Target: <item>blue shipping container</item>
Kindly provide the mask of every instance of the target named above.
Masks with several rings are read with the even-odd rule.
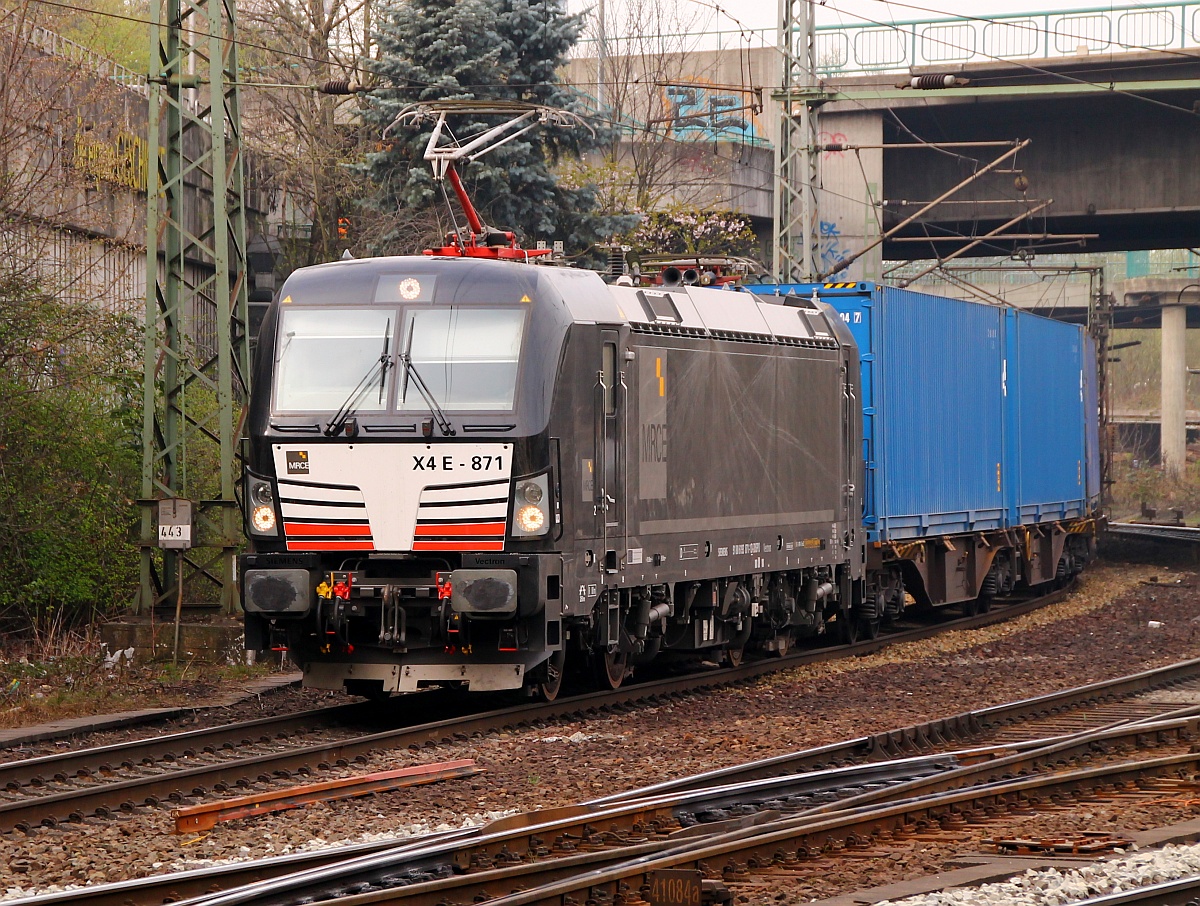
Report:
[[[1083,516],[1087,511],[1087,455],[1085,415],[1086,393],[1084,359],[1085,347],[1083,331],[1079,326],[1047,319],[1027,312],[1011,309],[1007,311],[1007,357],[1009,409],[1010,458],[1013,474],[1009,486],[1009,525],[1029,524]]]
[[[861,352],[864,425],[864,523],[869,540],[899,540],[1032,524],[1083,515],[1093,510],[1099,490],[1098,435],[1094,345],[1079,326],[1054,321],[1026,312],[867,283],[803,284],[753,287],[754,292],[814,295],[837,310],[850,329]]]

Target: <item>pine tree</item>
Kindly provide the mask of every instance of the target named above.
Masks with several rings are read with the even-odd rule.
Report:
[[[416,102],[448,99],[521,101],[566,109],[576,106],[572,95],[557,81],[557,72],[582,30],[582,16],[566,14],[564,0],[395,0],[382,11],[378,41],[382,53],[373,68],[389,89],[376,91],[366,120],[381,132],[404,106]],[[538,127],[477,160],[458,166],[466,188],[485,222],[503,229],[515,229],[529,242],[535,238],[562,239],[575,250],[600,236],[628,228],[627,218],[607,218],[595,212],[595,193],[590,187],[566,188],[558,184],[550,168],[561,154],[577,155],[597,145],[599,136],[580,125],[570,128]],[[370,156],[366,166],[378,189],[371,203],[380,208],[434,209],[443,203],[423,156],[430,128],[396,127],[380,151]],[[503,120],[489,117],[472,117],[477,122],[453,124],[458,136],[472,135]]]

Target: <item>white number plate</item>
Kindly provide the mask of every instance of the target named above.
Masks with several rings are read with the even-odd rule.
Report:
[[[191,525],[181,525],[159,524],[158,532],[159,545],[163,547],[190,547],[191,541]]]
[[[505,462],[506,454],[440,454],[420,453],[411,455],[410,465],[413,472],[445,473],[450,472],[457,472],[475,475],[507,475]]]

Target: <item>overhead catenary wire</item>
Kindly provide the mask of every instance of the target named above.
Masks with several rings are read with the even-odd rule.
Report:
[[[1108,82],[1098,82],[1040,68],[1016,59],[979,53],[983,57],[998,62],[1020,66],[1034,73],[1094,87],[1194,115],[1190,109],[1181,108],[1134,93],[1112,88]],[[94,10],[61,0],[28,0],[38,5],[49,6],[78,13],[104,17],[146,25],[155,24],[151,19],[101,10]],[[259,50],[320,65],[327,66],[336,61],[318,59],[309,55],[247,40],[243,38],[233,38],[231,42],[241,47]],[[999,21],[996,17],[978,16],[966,16],[927,7],[887,0],[885,4],[956,18],[988,23]],[[838,8],[833,0],[822,0],[821,5],[844,15],[884,28],[898,30],[898,24],[873,19],[867,16]],[[1194,59],[1196,55],[1185,51],[1121,42],[1120,46],[1127,49],[1167,53]],[[703,0],[689,0],[689,2],[719,11],[723,15],[737,22],[723,7]],[[937,43],[950,49],[975,52],[970,48],[943,39],[933,39]],[[505,83],[508,88],[534,88],[554,83],[513,83]],[[463,90],[495,87],[491,84],[458,83]],[[1040,34],[1053,34],[1049,29],[1036,28],[1032,30]],[[414,81],[414,85],[433,87],[433,83]],[[758,30],[740,26],[742,33],[752,33]],[[580,87],[587,87],[590,83],[575,83]],[[778,49],[769,46],[763,49],[770,51]]]
[[[89,13],[142,24],[151,24],[150,20],[138,17],[103,11],[89,10],[61,0],[31,0],[35,3],[85,13]],[[233,42],[241,46],[260,50],[282,56],[308,61],[320,65],[327,66],[336,61],[322,60],[300,53],[257,43],[238,38]],[[901,129],[918,141],[944,153],[954,154],[954,152],[937,148],[935,143],[931,143],[919,136],[892,111],[888,111]],[[717,4],[707,3],[702,0],[690,0],[699,5],[711,8],[737,23],[744,38],[747,31],[738,20]],[[287,83],[242,83],[254,87],[276,87],[283,88],[292,87],[310,90],[315,87],[319,90],[321,86],[312,86],[298,83],[294,85]],[[611,119],[599,117],[593,113],[593,117],[607,124],[635,131],[628,123],[621,123]],[[766,175],[774,175],[773,169],[751,165],[743,161],[737,161],[743,166],[747,166],[753,171],[757,171]],[[895,27],[894,22],[891,26],[856,14],[839,10],[837,11],[884,27]],[[665,141],[669,141],[684,146],[694,146],[696,142],[684,141],[670,136],[659,136]],[[835,192],[822,186],[821,190],[832,196],[857,201],[861,199]],[[960,236],[965,239],[972,239],[973,237],[940,227],[934,227],[949,235]],[[1025,65],[1032,71],[1053,76],[1062,76],[1036,67]],[[497,87],[493,85],[460,85],[462,89],[490,88]],[[503,87],[511,88],[535,87],[533,83],[527,84],[508,84]],[[898,2],[897,5],[925,11],[941,12]],[[1098,83],[1089,82],[1087,79],[1073,78],[1072,81],[1104,87]],[[979,160],[963,155],[954,155],[978,164]],[[962,17],[987,22],[992,20],[985,17]],[[1148,101],[1152,100],[1136,94],[1129,94],[1134,98]],[[889,210],[886,206],[872,205],[876,210],[876,217],[878,220],[878,208]],[[1175,110],[1183,110],[1170,104],[1160,104]],[[751,88],[743,88],[746,92],[753,91],[753,82],[751,78]],[[958,47],[950,42],[940,42],[952,47]],[[714,149],[714,157],[723,157]],[[552,83],[537,83],[538,86]],[[644,129],[649,135],[652,131]],[[413,85],[420,85],[419,81]],[[1007,59],[1005,62],[1014,62]],[[829,7],[836,10],[835,6]],[[729,161],[733,159],[724,158]],[[866,175],[864,170],[864,180]]]

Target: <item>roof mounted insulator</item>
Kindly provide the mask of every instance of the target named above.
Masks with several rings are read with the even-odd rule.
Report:
[[[327,80],[316,89],[322,93],[332,95],[350,95],[366,90],[359,82],[347,78]]]
[[[906,87],[916,90],[938,90],[969,86],[969,80],[950,74],[925,74],[927,75],[913,76],[907,83],[903,83],[898,87]]]

